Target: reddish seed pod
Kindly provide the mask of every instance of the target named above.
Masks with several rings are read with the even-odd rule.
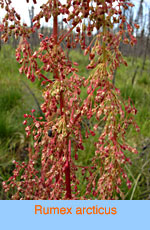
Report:
[[[25,120],[24,122],[23,120],[23,125],[26,125],[27,124],[27,120]]]
[[[19,21],[21,19],[20,15],[16,13],[16,16]]]
[[[95,54],[94,53],[90,53],[89,58],[90,56],[90,60],[93,60],[95,56]]]
[[[76,27],[76,30],[79,34],[80,32],[80,27],[78,27],[80,26]]]
[[[26,114],[24,114],[24,118],[27,118],[29,116]]]

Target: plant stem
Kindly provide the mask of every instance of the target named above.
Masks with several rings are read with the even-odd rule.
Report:
[[[70,170],[70,166],[68,158],[69,158],[69,154],[71,154],[71,143],[69,139],[69,142],[67,137],[67,146],[69,146],[68,151],[68,157],[66,162],[65,175],[66,191],[66,199],[71,199],[71,187]],[[57,49],[58,42],[57,40],[58,38],[58,21],[57,14],[56,14],[52,17],[54,17],[53,24],[53,29],[54,43]],[[64,113],[63,114],[64,102],[63,97],[63,93],[61,90],[60,95],[60,113],[62,117]],[[54,78],[57,79],[58,79],[58,72],[57,68],[55,69],[54,70]],[[54,0],[54,8],[56,8],[56,0]]]
[[[59,45],[64,39],[65,38],[69,35],[76,26],[75,24],[73,27],[69,29],[69,31],[64,34],[60,39],[58,42]]]
[[[56,13],[53,17],[53,29],[54,43],[57,49],[57,44],[58,30],[58,22],[57,15]],[[56,67],[54,70],[54,79],[58,78],[58,72]],[[56,8],[56,0],[54,0],[54,8]]]
[[[65,169],[65,173],[66,181],[65,180],[66,184],[66,199],[71,199],[71,186],[70,171],[70,165],[69,161],[71,156],[71,140],[69,140],[68,149],[68,154],[67,165]]]

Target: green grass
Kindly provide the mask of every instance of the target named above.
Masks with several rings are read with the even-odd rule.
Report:
[[[23,83],[23,81],[26,82],[32,91],[33,91],[40,103],[42,102],[42,96],[41,98],[42,92],[37,88],[38,83],[33,84],[28,81],[24,76],[19,75],[19,70],[20,65],[16,62],[15,57],[15,51],[9,45],[4,45],[0,53],[0,192],[0,199],[3,198],[3,199],[8,198],[4,194],[1,185],[1,181],[5,180],[10,177],[13,168],[12,165],[12,160],[16,159],[21,160],[25,158],[27,154],[26,148],[28,143],[28,139],[26,139],[24,128],[25,128],[22,123],[24,119],[23,115],[26,113],[29,113],[32,108],[36,109],[36,113],[38,114],[38,109],[34,99],[30,92],[27,89]]]
[[[0,92],[0,108],[4,109],[3,110],[3,111],[7,111],[14,108],[18,102],[21,98],[22,97],[21,92],[19,89],[14,86],[9,85],[7,86],[3,85],[3,88]]]
[[[149,173],[150,155],[150,145],[146,150],[142,150],[143,147],[150,144],[150,99],[149,95],[150,89],[150,81],[149,72],[150,60],[147,60],[146,63],[145,68],[141,77],[140,70],[142,64],[142,60],[138,58],[136,64],[132,67],[132,58],[126,58],[128,63],[128,67],[121,66],[117,71],[116,82],[116,86],[121,89],[121,94],[124,99],[128,99],[129,96],[134,104],[138,112],[135,117],[136,122],[140,128],[140,132],[138,134],[132,126],[128,131],[127,139],[130,144],[138,149],[139,155],[128,155],[132,160],[132,165],[127,167],[128,174],[132,182],[133,182],[131,190],[126,193],[125,199],[150,199],[149,195],[150,189],[150,183],[149,185],[150,177]],[[137,65],[139,66],[139,70],[138,70],[134,85],[131,84],[133,75]]]
[[[88,76],[88,72],[90,72],[84,67],[87,66],[89,62],[88,57],[88,55],[86,56],[83,55],[83,51],[79,52],[80,51],[71,50],[69,54],[69,59],[70,57],[71,61],[77,62],[79,65],[79,69],[78,67],[79,71],[79,74],[82,76]]]
[[[0,181],[7,179],[10,175],[13,168],[11,161],[15,159],[21,160],[26,157],[27,153],[25,150],[28,141],[25,136],[24,127],[22,123],[24,119],[23,116],[24,113],[29,113],[32,108],[35,108],[38,114],[37,106],[32,96],[23,83],[22,80],[27,84],[34,93],[39,101],[40,104],[43,100],[41,96],[42,94],[38,81],[33,84],[28,81],[24,75],[20,76],[18,71],[19,65],[14,58],[15,54],[14,50],[10,47],[5,45],[0,53],[0,88],[1,86],[0,95]],[[116,74],[116,85],[121,91],[122,98],[126,100],[130,97],[132,102],[134,103],[138,111],[135,119],[140,128],[140,133],[136,133],[134,128],[130,128],[127,135],[127,139],[130,144],[138,149],[140,153],[143,146],[150,142],[150,98],[149,94],[150,90],[150,84],[149,71],[150,61],[147,60],[142,76],[140,74],[140,67],[143,62],[138,58],[134,67],[132,64],[132,57],[126,58],[128,63],[128,67],[121,65]],[[125,185],[123,188],[126,194],[125,199],[147,199],[148,195],[144,195],[144,189],[147,194],[150,189],[150,185],[146,184],[148,180],[150,181],[149,171],[150,149],[147,149],[144,153],[144,157],[131,155],[133,164],[127,168],[128,174],[130,178],[133,182],[132,189],[128,192]],[[98,139],[98,132],[95,137],[88,140],[84,139],[84,151],[79,151],[79,158],[78,163],[82,165],[88,165],[90,160],[94,153],[95,148],[93,144]],[[88,57],[77,51],[70,51],[69,56],[72,61],[79,63],[79,75],[87,77],[89,75],[89,71],[85,67],[88,63]],[[136,65],[139,65],[139,70],[136,77],[134,86],[131,84]],[[85,98],[87,94],[85,89],[82,87],[81,97]],[[1,184],[0,187],[0,198],[7,198],[2,191]],[[84,193],[85,186],[83,180],[82,187],[82,192]]]

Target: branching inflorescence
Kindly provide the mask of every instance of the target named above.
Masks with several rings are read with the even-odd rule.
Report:
[[[127,23],[121,9],[134,6],[127,0],[77,0],[75,1],[67,0],[65,4],[55,0],[49,0],[41,6],[41,10],[33,19],[34,24],[31,29],[25,24],[21,24],[21,17],[11,5],[11,0],[0,0],[0,4],[7,12],[0,27],[2,34],[2,40],[7,41],[9,35],[15,34],[16,38],[22,37],[22,41],[16,51],[16,59],[21,64],[20,73],[24,73],[33,82],[37,79],[42,80],[42,84],[46,86],[43,94],[44,102],[41,106],[45,119],[43,117],[35,118],[33,109],[31,115],[24,114],[25,119],[24,123],[27,136],[33,135],[34,139],[34,144],[33,148],[29,148],[29,162],[20,164],[14,161],[16,166],[12,176],[2,185],[7,193],[10,189],[13,193],[12,199],[114,199],[123,198],[123,194],[120,187],[124,179],[130,188],[131,184],[124,169],[125,163],[130,163],[130,159],[126,157],[126,152],[131,152],[136,153],[137,151],[126,143],[125,136],[127,128],[131,123],[139,131],[133,117],[136,113],[136,109],[130,103],[130,99],[127,104],[121,100],[120,93],[118,89],[113,85],[112,80],[115,69],[119,67],[121,63],[126,64],[119,50],[120,41],[133,45],[136,41],[133,35],[133,28]],[[89,120],[95,117],[93,128],[86,126],[86,137],[94,136],[102,121],[105,125],[95,145],[95,153],[91,160],[91,164],[87,166],[79,166],[77,161],[79,152],[84,149],[82,126],[82,122],[85,118]],[[89,55],[90,62],[86,69],[92,70],[88,78],[85,78],[78,75],[77,63],[73,63],[67,58],[65,53],[62,48],[61,43],[66,38],[66,45],[70,48],[75,46],[80,43],[85,55]],[[28,42],[30,35],[40,28],[40,21],[43,17],[47,23],[53,16],[53,34],[49,37],[44,38],[43,34],[39,33],[40,45],[37,50],[33,52]],[[58,32],[58,15],[64,15],[63,21],[67,24],[72,20],[72,26],[63,35],[59,36]],[[84,195],[80,191],[80,181],[77,174],[82,171],[85,176],[86,191]],[[97,28],[97,33],[90,44],[86,46],[85,39],[85,35],[90,36]],[[83,100],[80,95],[81,91],[81,86],[87,88],[87,97]],[[119,24],[119,31],[114,34],[113,27],[115,24]],[[71,40],[72,30],[76,31],[74,40]],[[33,119],[32,125],[28,125],[30,119]],[[126,23],[128,31],[123,30]],[[53,79],[50,78],[52,72]]]

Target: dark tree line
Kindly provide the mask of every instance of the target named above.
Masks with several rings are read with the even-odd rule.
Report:
[[[124,56],[131,56],[133,57],[132,62],[133,66],[136,62],[137,57],[141,57],[143,58],[143,62],[141,71],[143,71],[145,65],[146,59],[146,58],[150,56],[150,2],[148,5],[144,0],[140,0],[139,7],[138,5],[138,10],[135,10],[135,8],[132,8],[124,10],[123,14],[127,19],[127,20],[130,24],[132,27],[135,23],[139,24],[140,28],[139,30],[135,28],[134,27],[133,35],[136,36],[137,42],[137,44],[131,49],[130,45],[128,46],[125,44],[121,43],[120,48],[120,49]],[[49,36],[52,34],[52,29],[49,24],[48,26],[44,26],[38,31],[37,31],[31,36],[30,41],[31,46],[34,47],[38,46],[40,42],[40,38],[39,40],[38,35],[39,32],[45,35],[44,36],[44,37]],[[63,22],[63,18],[59,18],[58,28],[58,32],[59,34],[63,34],[67,29],[67,25]],[[68,50],[70,50],[70,48],[69,43],[73,43],[76,38],[76,31],[72,31],[72,33],[70,37],[66,42],[68,43]],[[29,11],[30,27],[33,27],[34,9],[33,5]],[[16,48],[19,42],[13,37],[12,36],[9,40],[9,44],[14,48]],[[88,46],[92,40],[92,36],[89,36],[85,35],[85,42]],[[80,50],[81,52],[81,50],[80,46],[75,47]],[[118,27],[113,29],[117,31]],[[0,43],[0,49],[3,44]],[[88,24],[87,20],[84,24]],[[126,25],[124,25],[124,29],[126,29]],[[70,25],[71,27],[71,23],[70,21]]]

